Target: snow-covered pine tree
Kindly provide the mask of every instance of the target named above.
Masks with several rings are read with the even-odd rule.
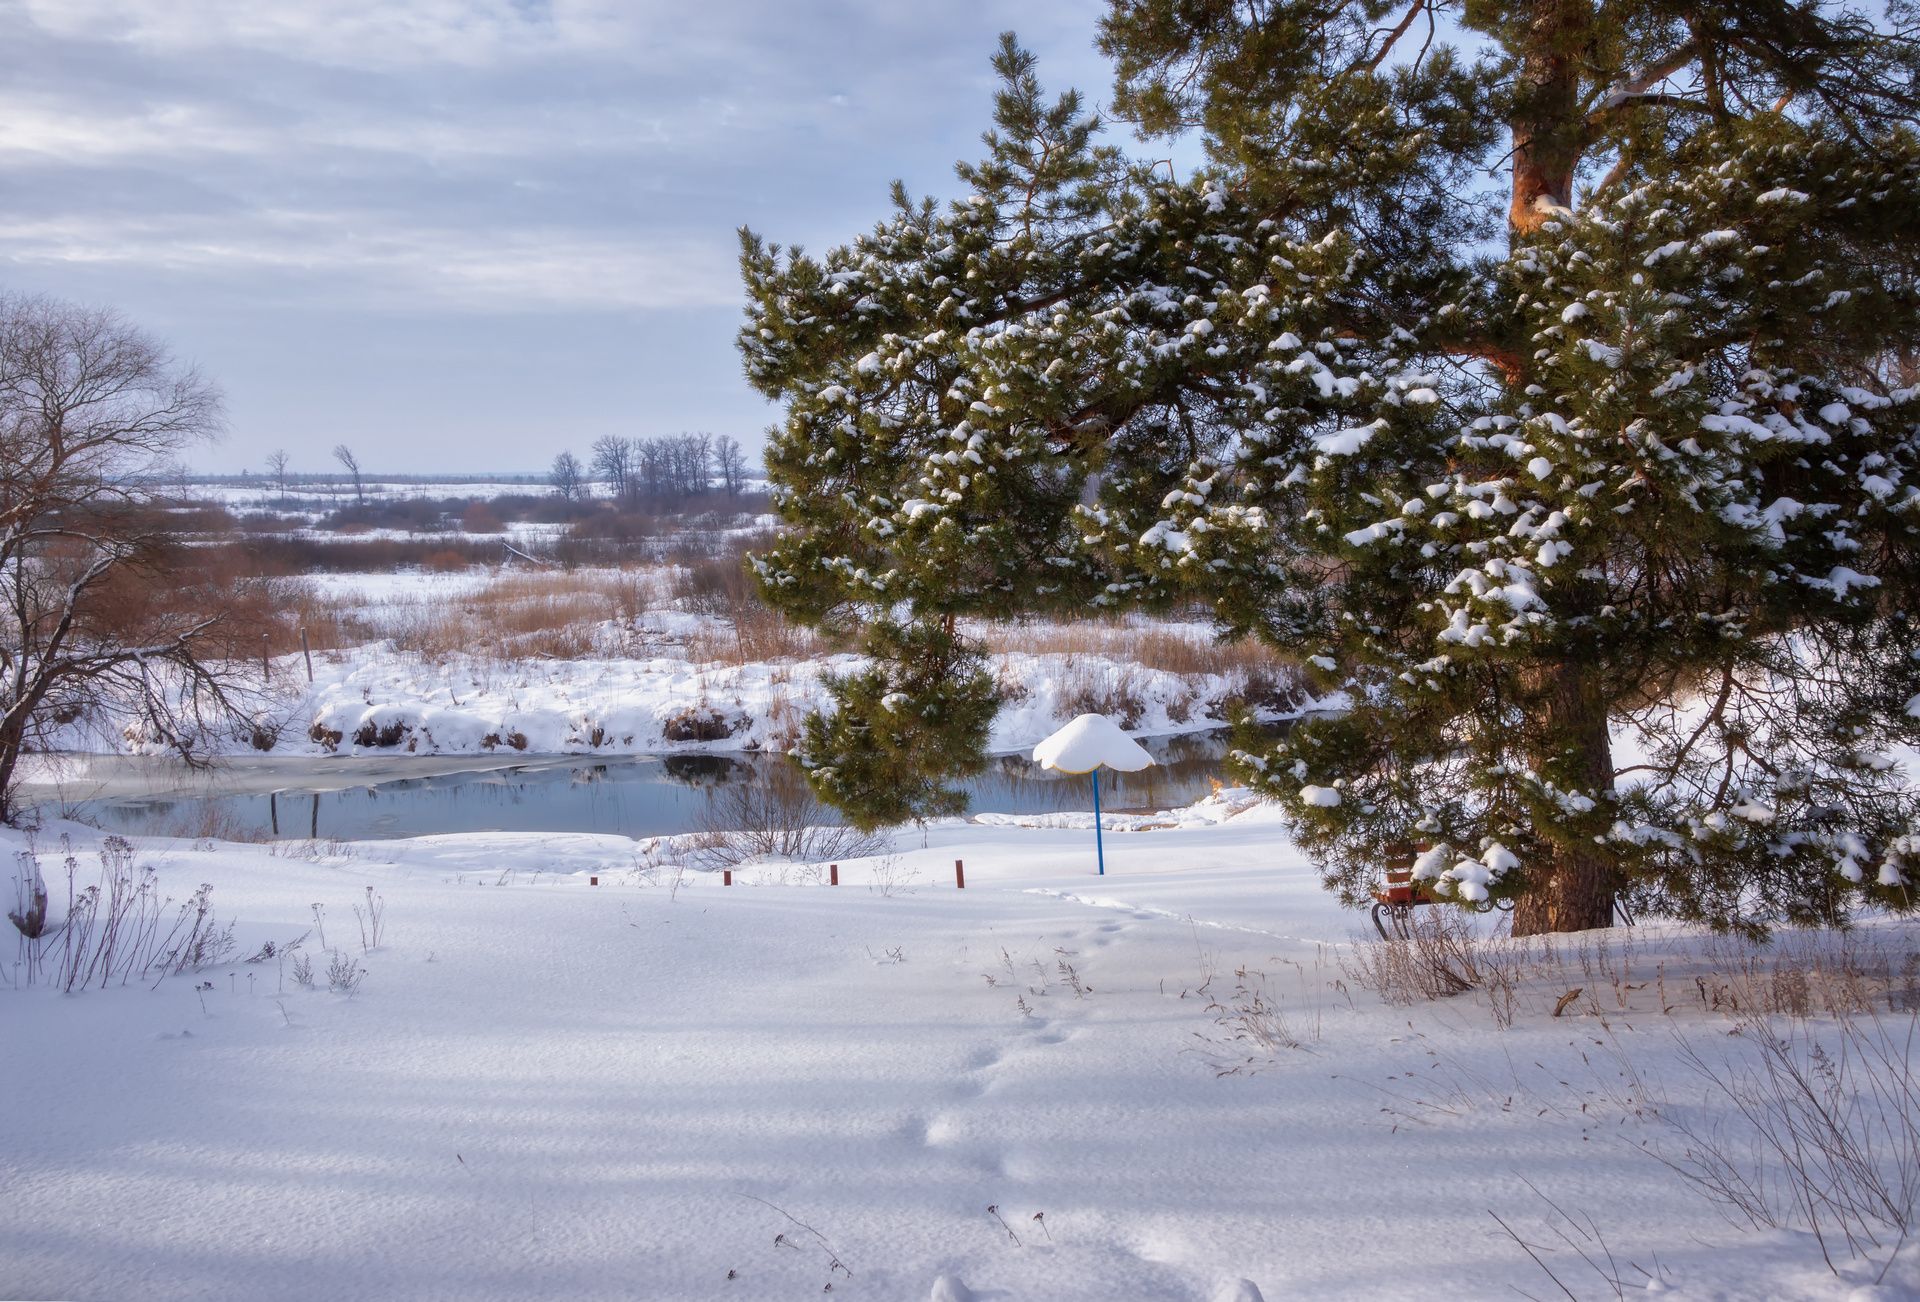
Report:
[[[1622,888],[1664,912],[1732,927],[1839,918],[1862,894],[1908,906],[1920,807],[1894,752],[1920,739],[1920,630],[1913,615],[1920,518],[1920,394],[1897,371],[1920,346],[1913,10],[1901,0],[1876,19],[1837,7],[1546,0],[1517,5],[1114,0],[1101,39],[1118,68],[1115,108],[1148,133],[1201,132],[1210,166],[1183,182],[1103,152],[1077,98],[1043,99],[1029,58],[1008,41],[987,160],[959,170],[971,194],[945,210],[905,198],[874,232],[817,260],[743,236],[750,319],[740,338],[750,378],[789,411],[768,458],[790,536],[758,564],[768,596],[799,617],[830,624],[922,629],[920,683],[944,683],[931,656],[958,657],[969,702],[989,690],[955,624],[970,615],[1209,602],[1226,636],[1253,636],[1300,655],[1352,708],[1271,739],[1243,729],[1238,757],[1346,898],[1364,900],[1390,844],[1425,842],[1417,871],[1454,899],[1515,898],[1517,933],[1607,926]],[[843,722],[810,734],[808,755],[830,799],[865,730],[958,720],[932,687],[842,697]],[[930,743],[959,763],[978,755],[987,716],[976,709]],[[1436,39],[1442,21],[1471,34],[1473,54]]]

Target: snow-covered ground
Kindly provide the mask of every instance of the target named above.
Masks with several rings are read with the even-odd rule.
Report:
[[[567,534],[569,526],[565,524],[530,521],[503,522],[498,529],[415,529],[384,527],[367,527],[345,531],[296,525],[279,532],[248,534],[249,538],[283,538],[313,541],[348,541],[355,542],[396,541],[405,542],[430,541],[447,543],[498,542],[503,539],[514,545],[549,545]]]
[[[1336,910],[1267,808],[1232,794],[1107,839],[1109,876],[1096,879],[1086,830],[951,822],[903,840],[895,856],[843,865],[837,889],[796,868],[746,869],[734,885],[649,866],[650,848],[614,837],[473,835],[300,848],[150,841],[135,853],[176,899],[206,881],[243,955],[314,929],[366,974],[355,996],[302,987],[273,959],[70,996],[0,987],[0,1296],[244,1299],[491,1298],[1149,1300],[1550,1297],[1615,1297],[1603,1269],[1638,1290],[1692,1299],[1913,1297],[1920,1260],[1827,1269],[1806,1233],[1738,1231],[1641,1148],[1672,1144],[1662,1113],[1716,1119],[1681,1044],[1713,1061],[1750,1052],[1730,1020],[1692,997],[1700,941],[1649,927],[1600,951],[1568,941],[1559,972],[1526,987],[1507,1030],[1482,994],[1391,1008],[1357,986],[1348,967],[1362,919]],[[1298,1047],[1232,1038],[1251,1027],[1249,992],[1260,992]],[[385,936],[365,953],[351,908],[371,890],[385,902]],[[93,833],[72,826],[84,884],[93,874]],[[54,828],[38,844],[62,895]],[[1593,992],[1554,1017],[1563,985]],[[1910,947],[1911,935],[1876,925],[1866,931]],[[0,829],[9,866],[23,838]]]
[[[240,481],[187,481],[181,493],[195,500],[215,502],[230,509],[277,510],[284,505],[302,505],[317,501],[332,505],[353,505],[358,499],[352,483],[346,479],[304,482],[295,476],[284,494],[266,477]],[[519,479],[365,480],[358,495],[369,502],[460,498],[482,500],[511,495],[540,495],[552,491],[542,477],[532,476]]]

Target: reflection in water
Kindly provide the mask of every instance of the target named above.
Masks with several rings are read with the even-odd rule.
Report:
[[[506,768],[406,778],[342,790],[311,791],[293,787],[270,793],[101,800],[86,803],[77,811],[109,830],[146,835],[214,835],[234,837],[376,839],[464,831],[587,831],[640,837],[695,831],[716,787],[732,782],[765,782],[794,761],[784,756],[697,753],[585,761],[557,758]],[[1102,773],[1103,806],[1111,811],[1172,808],[1205,796],[1212,778],[1224,778],[1225,736],[1215,733],[1142,740],[1159,763],[1137,774]],[[974,812],[1037,813],[1091,810],[1090,779],[1041,771],[1022,755],[995,756],[983,773],[965,784]]]
[[[695,786],[713,786],[730,779],[742,769],[742,763],[729,756],[704,753],[665,755],[660,759],[666,775],[676,781]]]

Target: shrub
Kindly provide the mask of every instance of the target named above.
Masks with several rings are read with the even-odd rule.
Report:
[[[1146,701],[1139,671],[1133,664],[1112,665],[1097,661],[1088,662],[1071,657],[1061,676],[1061,712],[1070,715],[1089,713],[1104,715],[1128,730],[1137,727],[1145,713]]]
[[[724,782],[709,793],[708,804],[698,819],[691,857],[704,867],[719,868],[770,858],[816,863],[866,857],[880,852],[889,844],[883,835],[863,833],[833,821],[834,817],[812,794],[801,771],[793,764],[779,764],[750,779]]]
[[[696,614],[725,615],[743,607],[749,599],[750,584],[739,554],[727,555],[701,558],[676,573],[672,586],[672,595],[683,609]]]
[[[1416,909],[1405,933],[1381,941],[1356,945],[1341,961],[1346,975],[1361,987],[1376,994],[1387,1004],[1407,1004],[1455,996],[1477,988],[1484,982],[1484,944],[1476,937],[1471,922],[1457,909],[1443,904]]]
[[[663,724],[663,737],[670,742],[708,742],[725,740],[746,725],[746,719],[737,712],[724,712],[714,706],[702,704],[690,707],[667,719]]]
[[[475,500],[467,505],[460,515],[462,531],[471,534],[498,534],[504,532],[504,524],[492,505],[484,500]]]

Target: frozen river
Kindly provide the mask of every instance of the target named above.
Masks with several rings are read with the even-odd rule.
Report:
[[[776,755],[684,753],[648,756],[360,756],[235,758],[198,774],[171,761],[117,756],[67,756],[50,766],[55,772],[25,788],[29,799],[127,834],[275,838],[377,839],[463,831],[591,831],[642,837],[697,830],[716,793],[729,783],[778,781],[794,762]],[[1108,810],[1158,810],[1186,804],[1208,793],[1210,779],[1224,779],[1225,735],[1212,733],[1142,739],[1159,764],[1136,774],[1102,774],[1102,806]],[[1091,810],[1090,780],[1042,772],[1023,755],[994,756],[985,772],[965,783],[973,812],[1036,813]]]

